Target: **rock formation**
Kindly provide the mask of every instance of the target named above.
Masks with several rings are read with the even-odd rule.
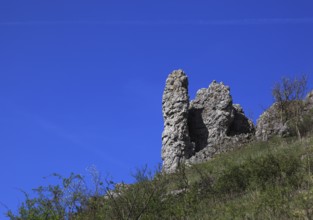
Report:
[[[195,150],[200,151],[206,147],[210,147],[219,143],[223,141],[223,137],[227,136],[228,130],[233,120],[234,114],[232,104],[232,99],[229,93],[229,88],[222,84],[216,83],[214,80],[208,89],[200,89],[197,93],[196,98],[191,102],[189,111],[189,115],[190,135],[191,139],[195,144]]]
[[[256,139],[259,140],[266,141],[270,138],[274,136],[285,137],[290,136],[292,128],[290,127],[289,120],[283,122],[281,118],[281,116],[279,106],[277,103],[275,103],[261,115],[257,121],[256,132]],[[302,116],[307,115],[312,111],[313,107],[313,91],[312,91],[310,92],[309,92],[305,99],[301,101],[303,105],[303,109]]]
[[[188,88],[188,80],[186,74],[181,70],[175,70],[167,77],[162,103],[164,122],[164,130],[162,136],[162,148],[163,170],[166,172],[174,172],[181,163],[195,163],[202,162],[211,158],[215,154],[226,151],[250,140],[254,134],[254,125],[244,114],[243,109],[238,105],[233,105],[229,87],[215,81],[206,89],[201,89],[198,91],[195,99],[189,103]]]
[[[189,95],[188,97],[188,78],[182,70],[178,70],[170,74],[166,81],[166,84],[162,100],[162,104],[164,123],[164,130],[162,136],[162,149],[163,169],[168,172],[172,172],[176,170],[180,163],[184,161],[185,159],[190,157],[193,151],[192,146],[190,140],[187,121],[188,121]]]
[[[279,112],[279,107],[277,103],[274,103],[269,109],[262,113],[262,114],[257,121],[256,131],[255,135],[257,140],[267,141],[269,138],[277,135],[281,137],[285,137],[289,135],[289,129],[287,125],[287,123],[283,123]]]
[[[200,89],[197,93],[195,100],[191,101],[189,112],[189,120],[188,120],[190,139],[195,145],[194,155],[188,159],[188,162],[193,163],[199,163],[207,160],[213,157],[213,155],[232,149],[232,148],[249,141],[254,137],[254,125],[244,114],[243,110],[239,104],[233,104],[231,95],[230,94],[230,88],[222,83],[218,83],[214,81],[210,84],[208,89]]]
[[[305,106],[304,110],[307,112],[313,109],[313,89],[312,91],[308,93],[304,101]]]

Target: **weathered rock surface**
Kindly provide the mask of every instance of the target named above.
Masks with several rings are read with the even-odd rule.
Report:
[[[289,129],[287,125],[287,123],[282,123],[281,116],[279,112],[279,107],[277,103],[274,103],[269,109],[262,113],[262,114],[257,121],[256,131],[255,135],[257,140],[267,141],[270,138],[277,135],[281,137],[284,137],[289,135]]]
[[[275,103],[261,115],[257,121],[256,131],[255,136],[256,134],[256,139],[259,140],[265,141],[274,136],[285,137],[289,136],[291,132],[291,128],[288,125],[289,121],[288,120],[284,122],[281,118],[281,116],[279,106],[277,103]],[[303,111],[303,115],[307,114],[311,113],[310,112],[313,108],[313,91],[312,91],[307,94],[306,98],[302,101],[301,101],[304,106]]]
[[[197,93],[196,98],[189,105],[188,86],[188,80],[183,71],[179,70],[169,75],[167,79],[162,102],[164,122],[164,129],[162,137],[162,148],[163,170],[166,172],[174,172],[181,163],[198,163],[210,159],[215,154],[226,151],[250,140],[254,135],[254,125],[245,115],[240,105],[233,105],[229,87],[215,81],[206,89],[200,89]]]
[[[313,109],[313,89],[312,91],[308,93],[304,101],[305,105],[305,111],[309,111]]]
[[[187,123],[188,119],[189,97],[188,94],[188,79],[185,73],[181,70],[176,70],[171,73],[166,80],[166,84],[162,100],[162,106],[164,122],[164,130],[162,136],[162,150],[163,170],[167,172],[174,172],[181,163],[192,155],[193,151],[189,136],[188,125]]]
[[[190,133],[191,141],[195,143],[195,150],[200,151],[206,147],[210,147],[217,144],[222,141],[223,137],[227,136],[228,129],[234,118],[234,114],[232,106],[232,99],[229,92],[229,88],[222,84],[216,83],[214,80],[208,89],[200,89],[197,93],[196,98],[190,103],[189,116]]]
[[[230,93],[230,88],[222,83],[218,83],[214,80],[207,89],[200,89],[197,93],[195,100],[191,101],[189,112],[189,118],[188,122],[191,142],[195,144],[195,151],[193,156],[187,161],[191,163],[199,163],[209,159],[215,154],[221,153],[248,141],[253,137],[254,131],[254,125],[244,114],[243,110],[239,104],[233,105]]]

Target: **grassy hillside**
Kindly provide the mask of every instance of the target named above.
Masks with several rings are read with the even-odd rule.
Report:
[[[138,170],[135,176],[137,180],[135,184],[128,185],[115,183],[110,180],[101,180],[98,174],[94,173],[94,186],[88,189],[80,176],[74,174],[67,178],[60,177],[60,184],[55,186],[40,187],[36,189],[37,197],[26,197],[25,201],[19,209],[17,214],[7,212],[11,219],[70,219],[79,220],[88,219],[92,220],[103,219],[313,219],[313,137],[311,136],[300,141],[295,139],[273,139],[267,142],[253,142],[234,151],[219,155],[205,163],[187,167],[183,167],[175,174],[165,175],[158,172],[150,172],[145,169]]]

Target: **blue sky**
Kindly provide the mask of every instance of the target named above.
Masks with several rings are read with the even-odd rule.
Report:
[[[223,1],[186,1],[182,0],[160,1],[82,1],[76,0],[58,1],[21,1],[0,1],[0,158],[1,181],[0,186],[0,201],[14,210],[24,197],[18,189],[28,190],[50,181],[41,178],[55,172],[66,175],[72,172],[85,174],[87,167],[94,165],[104,174],[109,173],[117,180],[131,181],[131,172],[145,164],[154,167],[161,161],[161,134],[163,127],[161,100],[166,77],[174,69],[182,68],[189,75],[190,97],[194,97],[197,90],[210,84],[212,80],[222,81],[230,86],[234,102],[242,105],[246,113],[255,120],[272,102],[271,91],[273,84],[283,76],[292,76],[305,73],[309,75],[309,88],[313,88],[313,1]],[[0,206],[1,213],[6,210]]]

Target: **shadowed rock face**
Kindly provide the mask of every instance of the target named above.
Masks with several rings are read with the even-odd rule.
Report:
[[[254,128],[253,124],[245,115],[240,105],[233,105],[229,87],[223,84],[213,81],[207,89],[201,89],[198,91],[195,99],[189,103],[188,88],[188,82],[187,77],[182,70],[178,70],[170,74],[166,82],[162,103],[164,122],[164,129],[162,137],[162,148],[163,170],[166,172],[174,172],[181,162],[198,163],[210,159],[214,154],[226,151],[250,140],[254,133]]]
[[[246,117],[242,108],[239,104],[233,104],[234,116],[234,120],[231,125],[228,131],[228,136],[235,136],[243,134],[252,134],[255,132],[255,128],[253,122]]]

